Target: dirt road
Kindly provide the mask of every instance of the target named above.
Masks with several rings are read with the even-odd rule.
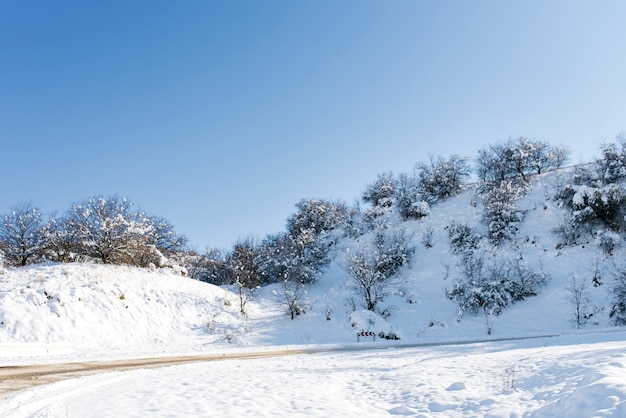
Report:
[[[195,362],[215,361],[231,359],[250,359],[281,356],[311,353],[314,351],[294,350],[282,350],[280,351],[273,351],[238,353],[183,356],[102,361],[65,363],[57,364],[44,364],[21,366],[0,366],[0,399],[5,399],[11,396],[16,392],[36,386],[48,384],[63,380],[105,372],[120,371],[147,368],[155,368]]]
[[[330,352],[374,350],[383,350],[387,348],[403,348],[430,347],[450,345],[464,345],[480,343],[547,338],[554,338],[557,334],[528,337],[512,338],[496,338],[480,340],[446,342],[393,344],[388,346],[384,345],[370,345],[366,344],[338,346],[329,346],[324,348],[273,350],[252,352],[196,355],[101,361],[30,365],[26,366],[0,366],[0,399],[7,399],[18,391],[27,389],[35,386],[48,384],[63,380],[99,373],[147,368],[156,368],[195,362],[215,361],[237,359],[249,359]]]

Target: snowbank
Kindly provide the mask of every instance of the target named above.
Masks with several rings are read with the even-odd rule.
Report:
[[[0,277],[0,351],[3,356],[61,353],[73,350],[84,353],[123,352],[159,350],[165,349],[192,350],[200,345],[222,341],[226,330],[240,326],[236,310],[226,305],[224,300],[230,295],[223,289],[183,277],[166,270],[146,270],[128,267],[81,264],[55,264],[12,269]]]

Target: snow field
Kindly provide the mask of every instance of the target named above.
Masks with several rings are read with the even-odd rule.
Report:
[[[35,389],[19,395],[0,407],[0,414],[4,416],[64,417],[83,416],[106,417],[169,417],[213,416],[306,417],[333,416],[359,417],[368,416],[458,417],[477,416],[487,417],[622,416],[626,413],[626,345],[620,332],[520,341],[402,349],[392,348],[352,353],[331,353],[248,360],[228,360],[122,373],[112,373],[81,378]]]

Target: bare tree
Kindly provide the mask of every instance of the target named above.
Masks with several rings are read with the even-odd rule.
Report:
[[[577,328],[581,329],[586,322],[589,314],[589,301],[587,295],[587,283],[583,280],[575,276],[569,278],[569,282],[565,289],[568,293],[570,302],[574,305],[574,318]]]
[[[282,281],[282,291],[285,303],[292,320],[294,320],[296,316],[303,314],[305,310],[303,303],[303,299],[305,292],[303,282],[298,280],[286,280],[288,279]]]
[[[366,309],[373,311],[378,303],[382,301],[389,293],[390,282],[381,271],[376,268],[382,256],[378,253],[357,252],[359,253],[347,255],[348,265],[348,272],[354,281],[354,284],[364,301]]]
[[[346,254],[347,264],[347,271],[353,279],[354,286],[363,299],[365,309],[374,311],[377,304],[390,294],[401,266],[409,264],[416,248],[411,244],[411,237],[401,229],[393,232],[385,231],[378,231],[373,242],[353,253],[348,249]]]

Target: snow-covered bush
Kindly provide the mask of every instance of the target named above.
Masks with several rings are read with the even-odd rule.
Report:
[[[569,217],[568,222],[572,229],[585,230],[592,235],[596,228],[603,229],[607,228],[614,232],[622,231],[626,226],[626,137],[623,133],[617,137],[618,143],[603,144],[601,148],[602,152],[602,158],[597,159],[592,167],[583,166],[577,169],[572,176],[571,183],[564,186],[557,192],[556,197],[562,207],[569,209]],[[600,245],[607,254],[614,249],[610,247],[618,241],[607,236]]]
[[[400,340],[399,332],[381,316],[370,310],[356,310],[349,317],[351,325],[357,332],[357,339],[359,339],[361,332],[366,331],[368,335],[372,334],[374,339],[377,336],[382,339]]]
[[[499,315],[503,309],[511,305],[513,300],[509,286],[510,282],[505,275],[500,274],[500,266],[497,265],[491,266],[486,265],[485,256],[481,254],[468,257],[462,262],[461,275],[455,282],[451,289],[447,289],[447,296],[456,302],[461,310],[476,314],[480,312],[492,315]]]
[[[560,249],[564,247],[569,246],[577,245],[578,239],[580,236],[580,230],[573,226],[571,221],[567,218],[564,222],[557,226],[552,229],[552,232],[557,235],[560,239],[556,246],[557,249]]]
[[[434,230],[432,226],[431,225],[427,225],[424,229],[422,233],[422,237],[421,240],[425,248],[432,248],[434,244],[433,240]]]
[[[594,227],[606,227],[612,230],[619,230],[625,226],[624,216],[626,212],[625,206],[626,202],[626,191],[622,185],[618,184],[608,184],[604,186],[598,187],[587,185],[581,185],[567,184],[557,195],[557,199],[559,199],[562,205],[570,209],[570,217],[569,221],[572,226],[577,229],[586,227],[591,233]]]
[[[621,268],[616,270],[613,278],[613,282],[611,290],[611,296],[612,296],[609,316],[612,320],[613,324],[619,326],[626,326],[626,268]]]
[[[507,275],[512,284],[509,287],[514,301],[520,301],[524,300],[528,297],[536,296],[540,288],[546,285],[549,278],[547,274],[541,270],[537,271],[528,266],[522,259],[517,258],[503,263],[503,273]]]
[[[393,205],[396,195],[396,181],[392,172],[381,174],[379,174],[377,180],[371,184],[367,186],[362,195],[363,202],[371,203],[375,207],[389,207]]]
[[[523,213],[515,202],[525,193],[525,185],[513,180],[505,180],[497,184],[492,185],[487,191],[484,197],[483,215],[483,219],[487,227],[487,234],[492,243],[497,245],[506,240],[512,239],[517,233],[519,226],[523,219]]]
[[[412,204],[407,209],[405,213],[405,218],[412,219],[420,219],[430,215],[430,208],[429,204],[425,201],[417,201]]]
[[[599,177],[606,183],[617,183],[626,180],[626,133],[622,133],[617,136],[617,143],[605,143],[601,145],[602,158],[596,160],[596,169]]]
[[[443,199],[456,195],[461,192],[470,173],[468,159],[455,154],[452,154],[447,160],[440,156],[436,157],[431,157],[429,162],[419,163],[416,166],[419,179],[419,192],[424,200],[432,204]]]
[[[406,265],[409,265],[415,252],[415,247],[412,241],[412,236],[406,233],[405,229],[399,228],[394,229],[381,229],[375,234],[374,243],[375,251],[381,256],[377,265],[376,269],[382,273],[386,277],[391,277],[397,274],[400,268]]]
[[[612,231],[600,231],[597,235],[595,241],[597,246],[602,250],[604,254],[608,255],[612,255],[615,248],[621,244],[622,240],[619,234]]]
[[[411,219],[418,220],[426,216],[430,215],[430,207],[427,202],[423,199],[419,189],[418,180],[414,177],[409,177],[407,174],[403,173],[398,176],[395,187],[396,191],[395,203],[398,211],[403,220],[407,220]]]
[[[515,302],[523,300],[527,297],[536,295],[540,288],[547,283],[548,277],[544,272],[534,270],[520,260],[507,260],[501,261],[488,259],[484,254],[473,254],[463,258],[460,264],[460,275],[455,281],[452,287],[446,290],[447,297],[456,302],[461,311],[465,311],[475,314],[482,313],[488,316],[497,316],[506,308]]]
[[[480,241],[482,237],[474,231],[467,223],[453,222],[447,227],[450,251],[454,254],[461,255],[471,255],[476,250],[480,248]]]

